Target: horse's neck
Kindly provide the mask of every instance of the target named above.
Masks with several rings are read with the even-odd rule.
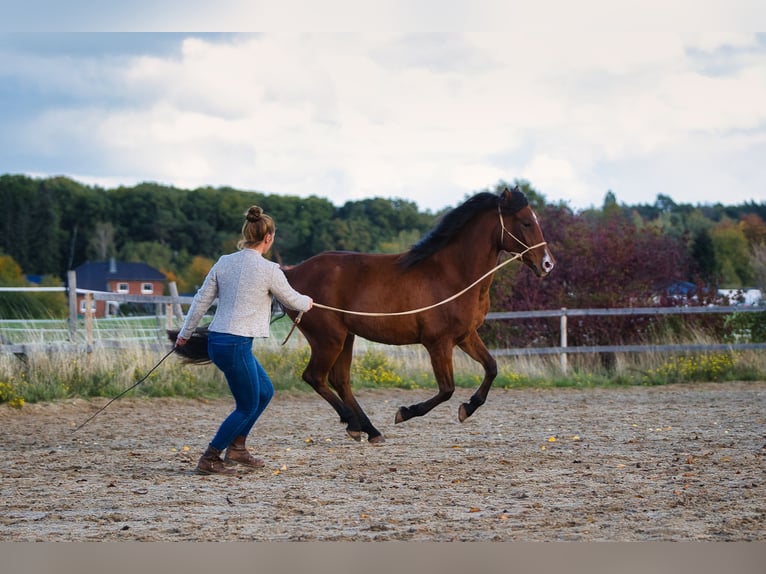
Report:
[[[472,281],[496,267],[500,253],[499,247],[500,243],[496,235],[496,231],[491,219],[484,218],[469,225],[438,254],[442,265],[454,268],[461,277]]]

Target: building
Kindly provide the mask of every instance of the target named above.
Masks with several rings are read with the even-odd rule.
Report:
[[[128,262],[121,262],[111,259],[110,261],[96,262],[87,262],[75,268],[77,289],[136,295],[162,295],[167,279],[162,272],[144,263]],[[92,307],[95,317],[103,317],[115,315],[119,307],[116,302],[92,301]],[[85,295],[77,294],[77,309],[80,314],[85,314]]]
[[[718,294],[726,297],[731,305],[748,305],[746,306],[760,305],[766,303],[763,298],[762,290],[755,288],[744,288],[742,289],[719,289]]]

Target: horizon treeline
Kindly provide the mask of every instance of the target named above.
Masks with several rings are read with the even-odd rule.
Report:
[[[87,261],[117,260],[146,262],[177,282],[182,293],[194,292],[218,255],[235,250],[245,210],[256,203],[275,218],[280,237],[270,257],[284,265],[295,264],[327,249],[390,253],[405,251],[428,231],[443,212],[420,211],[414,201],[376,197],[334,205],[329,199],[313,195],[305,198],[234,189],[229,187],[185,189],[154,183],[109,189],[81,184],[67,177],[34,178],[24,175],[0,175],[0,199],[2,206],[0,237],[0,284],[12,285],[28,275],[44,276],[49,285],[64,280],[67,271]],[[524,179],[509,183],[500,181],[491,191],[519,184],[540,216],[542,227],[559,263],[556,274],[571,274],[576,260],[579,285],[568,284],[546,299],[546,305],[572,307],[571,293],[595,288],[584,277],[609,277],[622,289],[630,289],[620,274],[630,273],[626,266],[643,270],[644,291],[655,290],[664,283],[682,281],[710,287],[744,288],[763,285],[762,267],[766,266],[766,203],[696,205],[675,203],[670,196],[659,194],[652,204],[620,205],[614,192],[606,191],[603,206],[574,212],[565,202],[550,203]],[[623,254],[617,268],[602,269],[617,253]]]

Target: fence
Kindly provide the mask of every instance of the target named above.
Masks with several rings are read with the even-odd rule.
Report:
[[[71,270],[68,275],[69,287],[0,287],[0,292],[63,292],[68,295],[68,320],[41,320],[31,321],[1,320],[0,325],[6,328],[0,330],[0,353],[26,354],[33,351],[60,351],[91,352],[97,348],[119,348],[142,344],[156,346],[167,345],[166,330],[173,327],[173,316],[179,321],[183,321],[182,304],[191,304],[192,296],[179,296],[175,282],[169,282],[170,296],[126,294],[79,289],[76,285],[76,274]],[[94,301],[151,304],[155,304],[154,328],[144,328],[130,329],[134,336],[125,336],[125,323],[146,322],[146,317],[124,317],[117,320],[103,319],[95,320],[92,311]],[[25,323],[43,327],[47,340],[30,341],[30,335],[23,336],[24,342],[13,342],[8,335],[22,333]],[[77,295],[85,296],[84,313],[81,320],[77,307]],[[93,334],[97,324],[100,325],[98,338]],[[102,336],[110,332],[109,324],[116,337]],[[33,327],[32,331],[39,334],[40,330]]]
[[[66,327],[57,330],[67,336],[58,341],[31,343],[10,342],[4,335],[0,340],[0,353],[24,354],[36,350],[52,351],[61,350],[92,351],[97,348],[118,348],[143,343],[167,346],[166,329],[173,327],[173,318],[180,322],[183,318],[181,305],[190,304],[193,297],[177,295],[175,283],[170,283],[170,296],[138,295],[122,294],[56,287],[30,288],[0,288],[0,291],[68,291],[70,312]],[[563,372],[567,370],[568,356],[574,354],[660,352],[704,352],[720,350],[766,350],[766,343],[630,345],[580,346],[568,347],[568,318],[584,316],[667,315],[706,314],[714,313],[722,314],[766,312],[766,307],[740,306],[710,306],[706,307],[654,307],[599,309],[568,309],[509,312],[492,312],[487,314],[486,321],[498,320],[533,319],[558,317],[560,322],[560,345],[555,347],[532,347],[505,349],[496,349],[489,351],[496,356],[543,355],[559,355]],[[76,306],[76,294],[84,294],[86,298],[85,310],[91,309],[89,300],[101,301],[152,303],[156,305],[155,327],[148,330],[146,335],[133,338],[125,337],[123,333],[114,338],[94,336],[95,320],[90,312],[86,312],[82,320],[78,318]],[[108,319],[98,319],[102,336],[108,330],[103,327]],[[0,326],[15,323],[7,320],[0,322]],[[74,285],[74,278],[70,276],[70,285]],[[81,326],[85,334],[78,333]]]
[[[710,306],[706,307],[654,307],[599,309],[567,309],[536,311],[506,312],[492,312],[487,314],[486,320],[504,320],[560,317],[560,345],[556,347],[548,347],[497,349],[490,351],[494,356],[547,355],[556,354],[560,356],[562,372],[567,370],[568,355],[575,354],[646,352],[703,352],[721,350],[766,350],[766,343],[698,344],[632,345],[580,346],[568,347],[568,317],[581,316],[669,315],[710,314],[730,314],[744,312],[766,312],[766,307],[736,306]]]

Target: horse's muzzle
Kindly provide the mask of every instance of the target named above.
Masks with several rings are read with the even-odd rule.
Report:
[[[546,276],[552,271],[556,264],[555,259],[547,248],[539,264],[534,264],[533,269],[536,275],[541,278]]]

